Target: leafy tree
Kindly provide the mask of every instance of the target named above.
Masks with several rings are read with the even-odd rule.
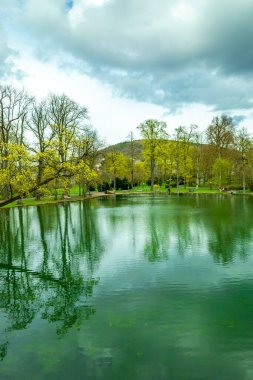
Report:
[[[116,152],[110,152],[106,154],[105,159],[103,165],[104,169],[110,176],[113,182],[114,191],[116,191],[116,177],[122,178],[125,177],[126,171],[126,166],[127,162],[125,157],[122,153]]]
[[[213,173],[213,166],[216,159],[216,156],[214,151],[214,147],[209,144],[201,144],[201,150],[200,171],[200,175],[203,179],[203,183],[206,184],[209,180],[209,183],[212,187]]]
[[[217,158],[213,166],[213,170],[215,177],[217,183],[218,181],[219,185],[219,186],[224,185],[224,181],[225,183],[229,175],[229,170],[230,164],[228,160],[224,158]],[[225,178],[225,182],[224,180]]]
[[[173,142],[167,140],[163,140],[158,148],[157,160],[158,176],[162,181],[166,181],[167,178],[172,176],[173,172],[174,158]]]
[[[150,165],[151,189],[153,192],[155,173],[156,161],[158,153],[158,148],[163,140],[167,138],[167,134],[166,129],[167,126],[165,122],[152,119],[148,119],[137,127],[140,131],[141,135],[144,140],[143,143],[144,151],[144,155],[149,159]]]
[[[31,185],[34,185],[34,167],[32,158],[24,146],[21,146],[15,143],[9,143],[7,148],[5,145],[7,144],[0,143],[0,151],[5,153],[0,154],[0,165],[3,167],[0,171],[0,193],[6,188],[10,189],[9,190],[11,198],[15,193],[19,192],[20,196],[22,196],[28,192]]]
[[[85,195],[86,191],[88,190],[90,185],[94,185],[98,178],[97,172],[98,160],[99,156],[101,155],[100,151],[104,144],[102,140],[98,136],[96,131],[87,126],[84,131],[77,135],[76,147],[77,155],[81,157],[81,161],[90,169],[90,173],[91,174],[87,175],[87,170],[79,173],[78,179],[79,189],[79,195]]]
[[[134,163],[134,183],[140,184],[147,181],[148,177],[148,173],[146,169],[145,163],[141,161],[139,161]]]
[[[235,135],[235,126],[232,118],[224,114],[214,117],[211,123],[207,129],[207,139],[208,143],[212,145],[215,150],[216,157],[219,161],[221,158],[225,158],[228,151],[228,148],[233,146]],[[219,186],[221,186],[222,178],[222,173],[220,172],[218,179]],[[222,164],[217,166],[222,170]]]
[[[191,155],[189,154],[190,148],[192,145],[192,141],[195,135],[194,131],[197,127],[196,125],[192,125],[188,130],[185,126],[181,126],[175,129],[175,153],[176,173],[177,191],[179,191],[179,183],[180,177],[183,177],[185,186],[188,178],[193,168],[193,164]]]
[[[246,128],[242,127],[235,136],[235,146],[238,154],[237,155],[237,168],[238,168],[242,178],[243,192],[244,193],[245,193],[246,185],[246,172],[248,168],[250,163],[250,159],[249,155],[252,149],[252,140],[249,134],[246,129]]]

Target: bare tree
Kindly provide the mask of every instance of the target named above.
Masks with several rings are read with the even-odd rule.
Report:
[[[33,98],[28,95],[24,90],[18,90],[11,86],[10,85],[6,86],[0,85],[0,140],[3,144],[3,148],[2,155],[8,155],[8,150],[7,146],[10,141],[16,142],[18,144],[22,145],[24,141],[24,130],[25,124],[27,120],[27,114],[30,106],[32,102]]]
[[[224,114],[220,115],[222,116],[217,116],[213,118],[212,122],[207,129],[207,138],[208,142],[216,147],[218,158],[221,158],[222,156],[223,151],[230,146],[234,142],[235,126],[232,118]]]
[[[31,145],[30,143],[29,149],[38,155],[37,180],[36,182],[38,187],[42,180],[44,170],[46,166],[46,162],[44,153],[49,149],[52,140],[54,136],[53,132],[49,125],[49,117],[46,102],[44,100],[39,103],[34,102],[33,105],[28,125],[29,130],[33,133],[33,141]],[[36,191],[36,198],[39,199],[40,197],[40,193]]]
[[[134,132],[133,134],[132,130],[128,136],[128,137],[130,141],[130,151],[131,167],[131,187],[133,190],[134,184],[134,163],[135,151],[134,136]]]
[[[48,106],[48,112],[49,122],[55,137],[57,138],[57,148],[60,159],[62,163],[66,161],[68,157],[69,152],[73,147],[73,142],[77,133],[85,127],[85,123],[88,118],[88,112],[86,107],[80,105],[74,101],[64,94],[62,95],[53,95],[51,94],[47,102]]]

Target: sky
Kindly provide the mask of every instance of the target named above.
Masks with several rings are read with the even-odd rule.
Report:
[[[225,113],[233,117],[239,128],[244,126],[253,134],[253,0],[247,0],[42,0],[0,0],[0,84],[7,83],[24,88],[39,99],[46,97],[48,93],[66,94],[80,104],[88,107],[90,122],[99,135],[109,143],[115,143],[126,140],[131,130],[138,139],[137,125],[151,118],[167,122],[168,133],[172,135],[175,128],[183,125],[188,127],[192,124],[197,124],[201,132],[205,130],[214,116]]]

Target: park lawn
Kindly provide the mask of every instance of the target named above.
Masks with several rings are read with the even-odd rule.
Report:
[[[22,205],[15,201],[3,207],[4,208],[9,208],[27,206],[33,206],[51,204],[61,203],[71,201],[75,201],[85,199],[85,198],[79,196],[79,188],[77,184],[70,189],[70,198],[64,199],[61,198],[62,193],[62,189],[58,189],[58,198],[60,199],[55,200],[53,195],[50,197],[45,197],[40,200],[33,198],[22,199]],[[211,189],[208,187],[200,187],[197,189],[194,187],[188,187],[180,186],[179,193],[190,194],[217,194],[221,192],[217,189]],[[151,186],[147,185],[140,185],[142,186],[137,186],[133,189],[125,190],[117,190],[115,194],[129,194],[140,193],[138,194],[145,193],[151,193]],[[168,189],[162,186],[153,192],[159,194],[168,194]],[[177,194],[177,188],[170,188],[172,194]],[[235,194],[242,194],[242,191],[235,191]],[[248,190],[246,194],[251,194]],[[101,196],[103,193],[101,191]]]
[[[66,199],[62,199],[59,195],[59,199],[55,200],[53,196],[51,197],[45,197],[39,200],[34,199],[36,198],[22,199],[22,204],[20,204],[16,201],[13,202],[3,207],[4,208],[22,207],[25,206],[33,206],[50,204],[54,204],[66,202],[71,201],[75,201],[83,199],[77,196],[73,196],[69,198]]]
[[[196,193],[219,193],[219,190],[215,188],[213,189],[208,188],[210,187],[200,187],[197,189],[194,187],[184,187],[182,184],[179,188],[179,192],[182,193],[191,193],[189,192]],[[128,193],[135,192],[151,192],[151,186],[145,185],[141,186],[137,186],[133,188],[135,189],[125,190],[117,190],[117,192],[121,193],[130,192]],[[168,193],[168,188],[165,188],[165,186],[161,186],[161,187],[156,189],[155,192],[160,193]],[[176,187],[171,187],[170,190],[171,193],[176,193],[178,192]]]

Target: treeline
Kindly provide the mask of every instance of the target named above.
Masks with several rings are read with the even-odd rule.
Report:
[[[149,182],[153,189],[155,184],[166,182],[168,186],[190,185],[194,186],[207,185],[215,187],[240,187],[245,191],[247,187],[252,189],[253,168],[252,143],[251,137],[245,128],[237,129],[231,117],[224,115],[215,117],[205,132],[200,133],[197,126],[193,125],[189,128],[177,127],[172,134],[168,135],[166,123],[155,120],[147,120],[138,126],[142,139],[142,149],[135,140],[133,131],[129,134],[128,153],[123,154],[114,148],[104,150],[103,142],[89,123],[88,110],[65,95],[50,94],[46,99],[38,101],[23,90],[18,90],[11,86],[0,85],[0,192],[1,206],[23,197],[34,196],[38,199],[53,194],[57,199],[60,188],[62,196],[67,195],[74,184],[78,185],[80,197],[84,195],[91,188],[103,189],[120,187],[131,188],[141,183]]]
[[[115,189],[118,181],[119,187],[128,186],[128,188],[148,182],[153,190],[155,185],[166,183],[168,187],[191,186],[197,187],[202,186],[217,189],[240,189],[244,192],[248,188],[253,191],[253,144],[251,136],[245,128],[237,128],[231,117],[224,114],[215,117],[205,131],[200,132],[197,125],[192,125],[188,128],[181,126],[175,129],[171,135],[168,134],[166,123],[155,120],[147,120],[137,127],[142,135],[142,160],[138,156],[138,147],[133,138],[133,133],[130,133],[128,155],[116,151],[108,152],[101,167],[101,173],[112,181]]]

